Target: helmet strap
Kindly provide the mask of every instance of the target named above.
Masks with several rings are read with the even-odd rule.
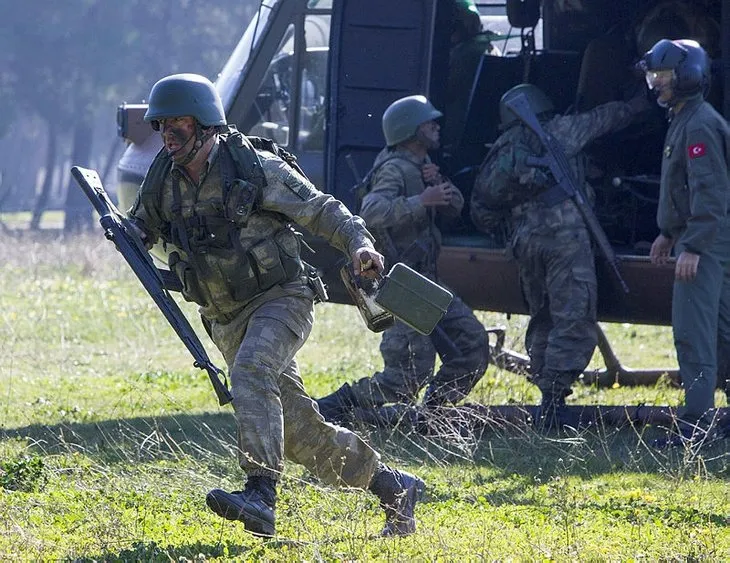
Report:
[[[194,137],[191,137],[185,144],[194,138],[193,147],[182,161],[178,163],[181,166],[185,166],[191,162],[196,156],[199,151],[204,145],[216,132],[215,127],[210,127],[204,130],[199,122],[196,118],[195,125],[195,132]]]

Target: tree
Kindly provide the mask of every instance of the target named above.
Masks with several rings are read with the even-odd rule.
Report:
[[[100,150],[97,146],[102,139],[95,127],[100,115],[107,115],[112,126],[116,107],[122,101],[139,101],[147,95],[152,84],[162,76],[175,72],[195,72],[214,78],[253,14],[255,1],[223,0],[214,5],[186,0],[127,0],[121,3],[98,0],[37,0],[31,3],[11,3],[4,11],[0,32],[0,101],[7,101],[8,112],[0,115],[0,130],[14,119],[30,113],[41,117],[48,125],[48,131],[58,130],[58,146],[48,134],[47,154],[58,153],[60,161],[71,157],[71,163],[89,167],[95,153],[106,152],[111,140],[109,132]],[[88,226],[92,221],[91,208],[70,179],[65,204],[66,217],[65,230],[74,230]],[[36,210],[42,212],[44,194],[42,189]],[[54,166],[57,159],[48,156],[46,166]],[[49,169],[45,178],[52,178],[54,173]],[[14,165],[0,162],[0,167]]]

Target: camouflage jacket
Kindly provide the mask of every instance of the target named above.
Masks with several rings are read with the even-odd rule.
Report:
[[[217,143],[208,160],[206,169],[197,185],[182,168],[173,165],[161,186],[151,187],[144,183],[130,212],[130,218],[145,231],[152,243],[160,239],[167,244],[174,243],[177,248],[171,255],[170,267],[178,274],[184,286],[183,293],[186,298],[201,305],[201,314],[208,319],[220,320],[229,317],[261,294],[284,283],[302,280],[299,237],[289,225],[293,222],[324,238],[336,248],[349,255],[359,247],[372,247],[372,237],[359,217],[351,215],[345,206],[333,197],[320,191],[279,157],[267,151],[256,151],[266,182],[265,187],[247,199],[245,190],[230,189],[229,195],[224,197],[220,153],[224,148]],[[181,240],[174,230],[175,223],[173,181],[177,175],[181,202],[180,212],[187,222],[186,240]],[[140,197],[145,189],[159,190],[158,198]],[[219,143],[226,143],[226,137],[221,135]],[[242,209],[248,209],[241,216],[235,214]],[[233,215],[226,212],[233,208]]]
[[[730,196],[730,128],[726,120],[715,111],[711,105],[699,96],[688,101],[672,120],[666,136],[662,162],[660,197],[657,215],[658,226],[664,235],[675,239],[690,252],[701,254],[709,248],[726,220],[728,203]]]
[[[384,148],[376,157],[373,167],[377,169],[371,181],[371,189],[363,198],[360,214],[376,237],[376,246],[385,254],[388,261],[402,260],[423,273],[433,268],[439,252],[442,236],[434,223],[433,213],[421,203],[420,196],[426,187],[422,177],[422,166],[430,162],[429,157],[422,161],[406,150]],[[463,197],[457,189],[449,207],[431,208],[449,217],[458,216],[463,207]],[[392,242],[397,257],[392,257],[382,241],[383,237],[388,237]],[[407,256],[413,256],[414,260],[409,260]]]
[[[518,122],[499,137],[485,159],[477,177],[471,199],[471,218],[479,230],[490,231],[495,225],[495,214],[499,215],[512,209],[512,215],[517,217],[527,214],[536,214],[541,217],[533,223],[546,225],[570,223],[583,224],[576,209],[574,216],[570,212],[570,206],[555,206],[558,214],[554,221],[544,215],[552,213],[546,206],[534,200],[534,196],[551,187],[551,177],[541,173],[530,175],[531,169],[524,163],[528,155],[542,155],[544,151],[536,136]],[[636,114],[645,108],[622,102],[610,102],[583,113],[572,115],[558,115],[543,124],[544,128],[560,143],[579,182],[584,182],[584,163],[581,151],[590,142],[601,136],[629,125]]]

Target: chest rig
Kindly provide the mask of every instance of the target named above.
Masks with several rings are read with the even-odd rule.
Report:
[[[263,191],[268,185],[256,150],[265,150],[277,155],[301,173],[294,158],[270,140],[244,136],[232,127],[228,134],[221,135],[218,156],[220,171],[220,196],[193,203],[192,209],[185,210],[181,188],[182,171],[172,168],[171,160],[164,151],[160,152],[153,163],[140,195],[141,201],[151,218],[158,221],[162,239],[182,250],[169,253],[169,267],[180,279],[185,299],[205,306],[224,300],[247,301],[273,286],[293,279],[301,274],[303,266],[299,254],[299,236],[284,218],[277,218],[285,225],[271,236],[242,236],[242,230],[247,229],[251,216],[259,212]],[[168,218],[161,215],[163,185],[169,173],[172,185],[172,202]]]

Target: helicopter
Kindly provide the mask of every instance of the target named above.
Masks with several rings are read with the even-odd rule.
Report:
[[[411,94],[425,94],[437,108],[449,108],[447,89],[454,0],[264,0],[215,81],[229,120],[243,133],[271,138],[294,155],[312,182],[354,210],[357,202],[352,187],[369,168],[384,144],[380,117],[391,102]],[[641,24],[661,2],[653,0],[494,0],[476,2],[484,34],[489,32],[493,49],[485,50],[461,87],[462,107],[444,110],[442,137],[449,137],[434,159],[468,199],[476,170],[499,133],[499,98],[509,88],[524,81],[538,85],[562,112],[586,109],[622,95],[610,79],[644,80],[624,73],[643,52],[637,49],[652,31]],[[599,321],[669,326],[674,264],[658,267],[649,263],[649,247],[655,235],[662,141],[667,122],[659,107],[656,125],[609,135],[588,149],[593,167],[590,180],[596,193],[595,212],[620,262],[620,271],[630,291],[626,292],[604,261],[597,259]],[[516,266],[509,253],[506,237],[477,232],[468,220],[468,208],[462,220],[440,227],[444,235],[438,268],[440,279],[474,309],[509,314],[527,314]],[[118,133],[129,143],[118,165],[120,208],[129,208],[151,161],[163,144],[143,118],[146,104],[122,104],[117,111]],[[698,25],[713,61],[713,90],[708,98],[724,117],[730,118],[730,0],[707,1],[698,10],[707,19]],[[607,367],[584,373],[585,381],[606,385],[654,384],[664,373],[677,380],[676,369],[631,369],[622,365],[599,325],[599,348]],[[315,252],[309,261],[322,272],[332,302],[352,303],[338,275],[341,257],[325,241],[307,236],[307,243]],[[491,327],[492,362],[511,371],[526,372],[528,357],[504,348],[504,330]],[[164,250],[156,247],[152,253],[164,262]],[[588,56],[606,48],[603,59]],[[612,76],[611,66],[620,66]]]

